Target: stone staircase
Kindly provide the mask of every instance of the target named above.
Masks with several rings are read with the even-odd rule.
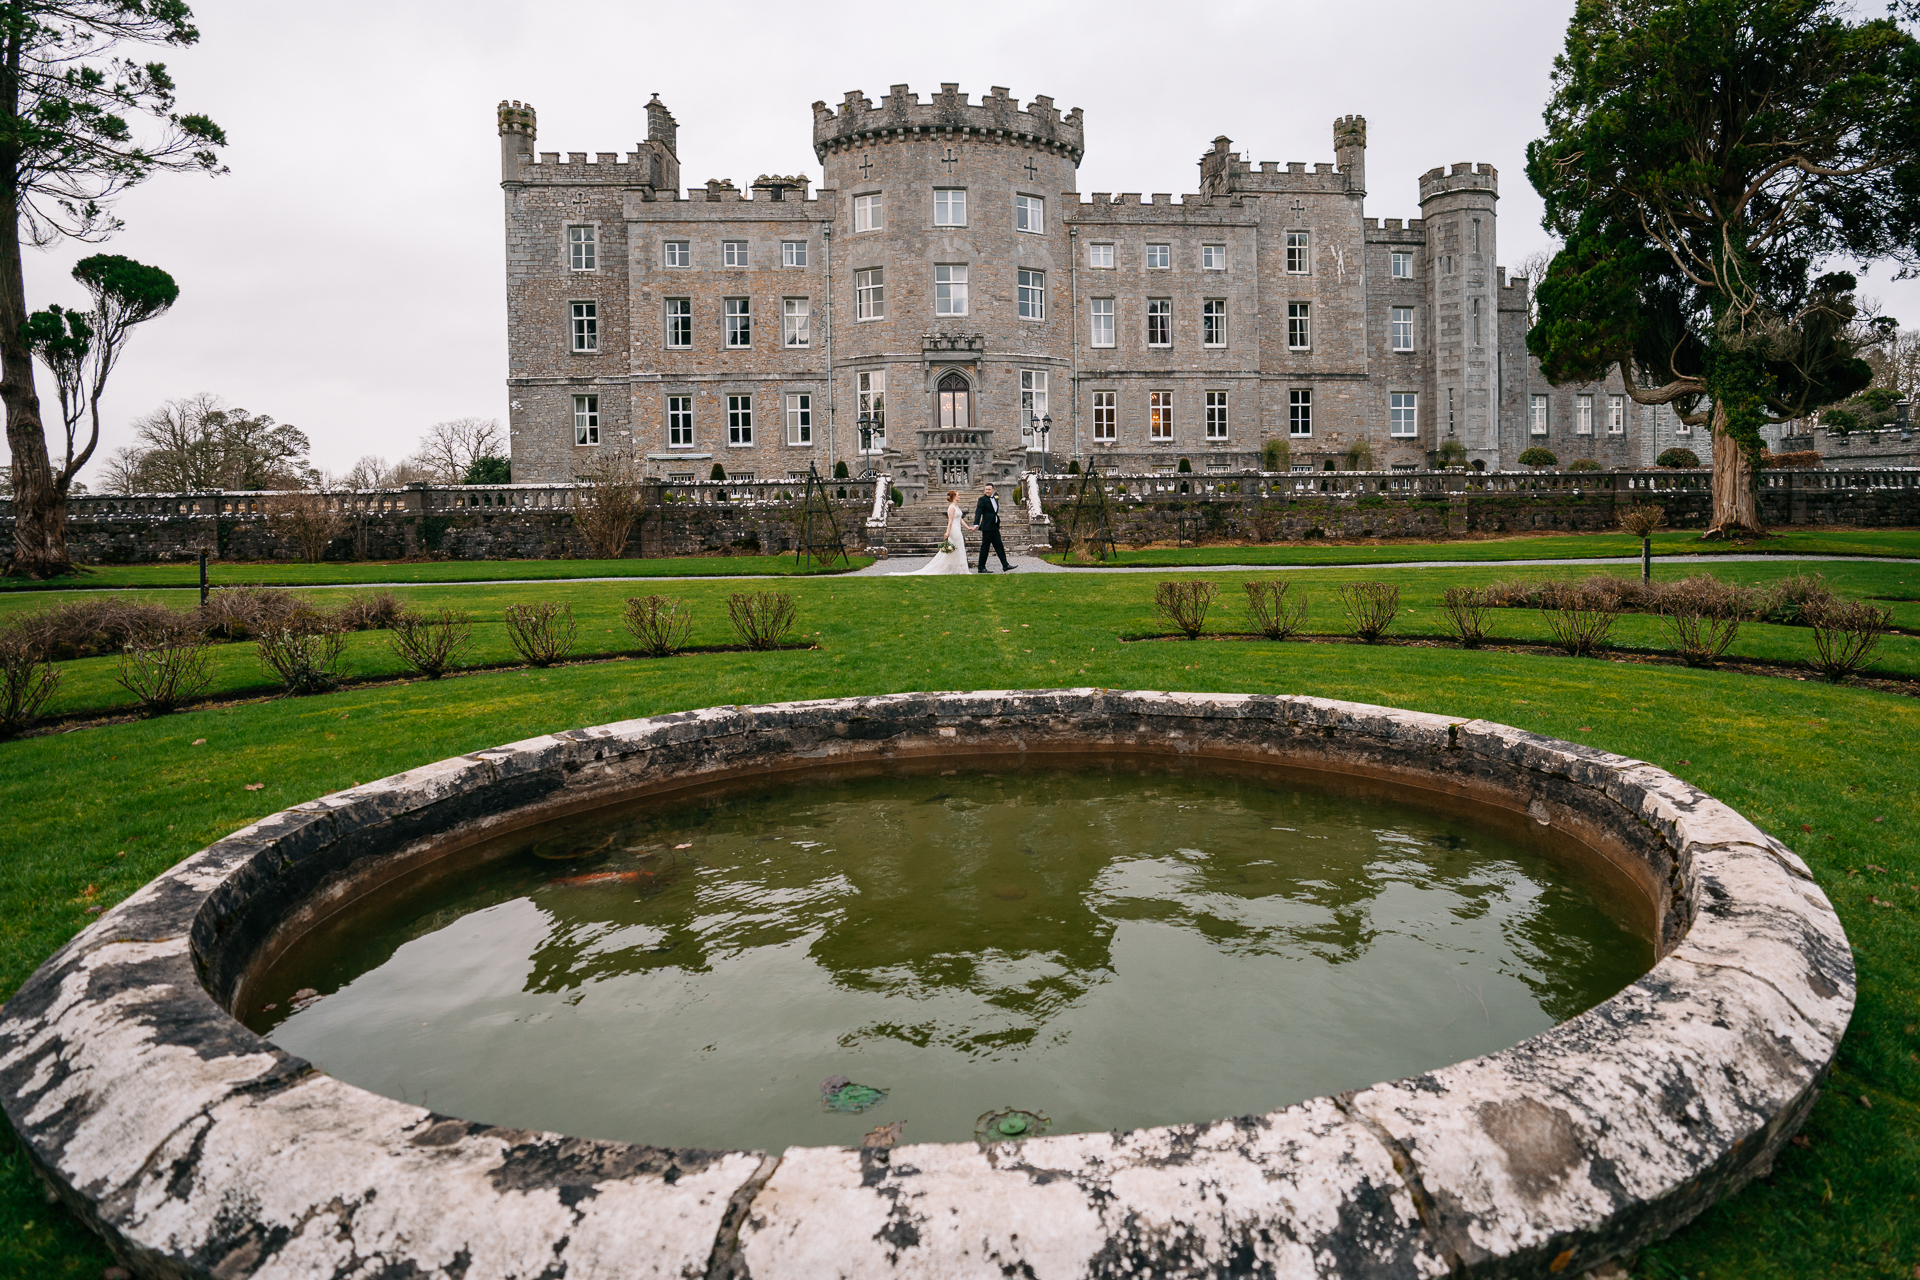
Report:
[[[938,548],[945,530],[946,502],[943,494],[937,499],[925,499],[905,503],[888,514],[883,543],[890,557],[931,556]],[[1044,544],[1049,536],[1043,525],[1030,529],[1019,505],[1002,493],[1002,540],[1009,554],[1028,552],[1036,540]],[[977,533],[965,533],[969,561],[977,561],[979,542]],[[963,506],[965,517],[970,519],[975,495],[965,495],[968,499]]]

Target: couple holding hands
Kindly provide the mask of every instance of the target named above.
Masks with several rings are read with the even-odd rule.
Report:
[[[1001,536],[999,506],[995,487],[991,482],[984,484],[973,513],[973,522],[970,526],[963,519],[958,490],[948,490],[947,518],[943,545],[927,564],[912,572],[917,575],[964,574],[970,572],[966,552],[963,531],[979,532],[981,540],[978,572],[987,573],[987,557],[990,549],[997,552],[1003,572],[1012,571]]]

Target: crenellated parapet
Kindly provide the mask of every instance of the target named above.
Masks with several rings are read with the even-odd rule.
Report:
[[[1330,162],[1309,163],[1264,161],[1256,165],[1231,148],[1231,139],[1223,135],[1214,138],[1212,149],[1202,154],[1200,161],[1202,191],[1208,195],[1221,195],[1264,192],[1301,193],[1358,193],[1364,190],[1364,120],[1357,116],[1343,118],[1350,128],[1343,136],[1336,125],[1336,141],[1343,146],[1341,168]],[[1352,122],[1357,122],[1357,134],[1353,131]]]
[[[1437,167],[1420,176],[1419,183],[1420,201],[1423,205],[1441,196],[1466,192],[1486,192],[1498,198],[1497,170],[1490,164],[1454,163],[1451,167]]]
[[[975,105],[969,103],[957,84],[947,83],[924,104],[905,84],[895,85],[877,106],[859,90],[849,91],[837,111],[821,100],[813,103],[815,153],[822,162],[834,151],[891,138],[951,135],[1039,148],[1064,155],[1077,165],[1084,152],[1083,112],[1077,107],[1063,116],[1049,96],[1037,95],[1023,110],[1005,87],[995,87]]]

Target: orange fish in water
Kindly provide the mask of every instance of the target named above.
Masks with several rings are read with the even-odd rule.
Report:
[[[549,887],[572,887],[636,882],[642,878],[652,878],[652,871],[631,871],[594,873],[558,879],[547,882]]]

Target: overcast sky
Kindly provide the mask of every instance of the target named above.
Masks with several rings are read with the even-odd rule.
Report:
[[[504,418],[505,316],[496,103],[514,97],[537,107],[540,151],[629,151],[645,132],[643,104],[656,91],[678,116],[683,183],[727,176],[743,187],[760,173],[820,173],[810,148],[811,102],[859,88],[876,100],[897,82],[927,96],[951,80],[976,99],[997,83],[1022,101],[1047,93],[1062,111],[1084,107],[1087,144],[1079,190],[1192,192],[1200,153],[1221,133],[1257,161],[1332,161],[1331,121],[1353,112],[1368,118],[1368,215],[1417,217],[1417,175],[1452,161],[1492,162],[1501,172],[1500,261],[1510,264],[1547,244],[1523,167],[1573,0],[1480,0],[1468,5],[1341,5],[1291,0],[1181,7],[1127,0],[837,8],[764,2],[657,3],[340,0],[324,5],[195,0],[201,44],[158,54],[176,74],[182,109],[207,112],[228,131],[227,176],[162,175],[121,200],[125,228],[107,248],[172,271],[182,294],[172,313],[138,331],[107,393],[102,455],[130,439],[129,422],[169,399],[203,391],[306,430],[320,468],[341,471],[363,454],[403,457],[430,423],[463,416]],[[61,244],[27,255],[29,305],[85,301],[66,272],[90,247]],[[1881,280],[1865,289],[1910,326],[1920,322],[1920,285]]]

